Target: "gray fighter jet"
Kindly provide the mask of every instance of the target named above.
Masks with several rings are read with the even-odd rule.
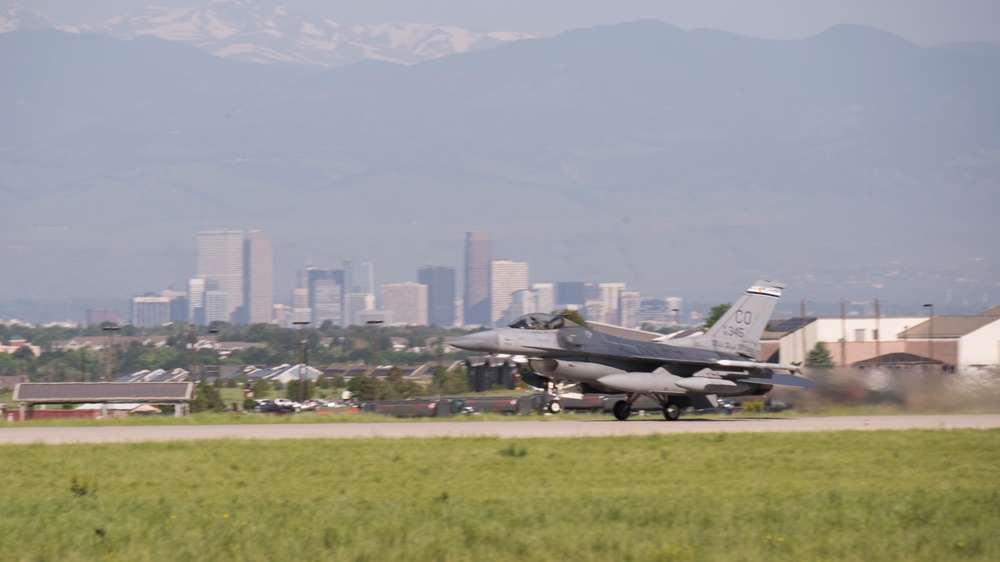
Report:
[[[700,408],[710,405],[709,396],[764,395],[775,386],[807,388],[817,384],[794,374],[800,366],[758,362],[759,341],[784,287],[781,283],[757,281],[706,333],[674,339],[655,333],[596,324],[585,327],[557,315],[537,313],[521,317],[507,327],[463,336],[450,341],[451,345],[465,350],[526,356],[535,373],[553,382],[566,381],[579,384],[586,392],[626,393],[626,399],[616,402],[612,412],[618,420],[627,420],[634,402],[644,394],[660,403],[666,420],[676,420],[686,407]]]

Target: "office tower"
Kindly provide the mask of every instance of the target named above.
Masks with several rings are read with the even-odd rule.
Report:
[[[341,284],[333,279],[317,279],[310,284],[309,294],[310,306],[312,313],[312,324],[316,327],[321,327],[327,320],[334,326],[340,326],[343,320],[342,313],[343,294]]]
[[[446,327],[454,325],[456,320],[455,305],[456,290],[455,283],[456,274],[454,267],[428,265],[418,270],[418,283],[428,286],[428,316],[427,320],[429,324],[441,327]],[[382,308],[388,308],[384,304]]]
[[[490,270],[490,326],[502,325],[511,321],[508,310],[513,300],[513,292],[528,289],[528,262],[516,262],[508,260],[492,260]]]
[[[169,323],[170,305],[170,300],[168,297],[146,296],[133,297],[132,302],[132,325],[136,327],[151,327],[160,326]]]
[[[365,323],[359,320],[361,312],[371,312],[375,311],[375,296],[370,293],[352,293],[344,296],[343,326],[357,325],[361,325]]]
[[[230,297],[228,292],[220,289],[209,289],[204,292],[204,321],[201,323],[207,326],[215,322],[231,322],[232,313],[229,310]]]
[[[201,231],[198,235],[198,268],[196,277],[215,280],[218,284],[218,291],[226,294],[225,310],[226,316],[225,321],[230,321],[232,314],[244,303],[244,285],[243,281],[244,269],[244,254],[243,235],[242,231],[220,230],[218,231]]]
[[[301,273],[300,286],[308,289],[309,303],[313,315],[312,322],[318,328],[324,321],[329,320],[335,325],[340,326],[342,321],[343,302],[345,283],[345,271],[337,269],[327,269],[308,266]],[[337,298],[337,302],[331,302],[333,298]]]
[[[528,312],[537,312],[550,313],[556,310],[555,306],[554,289],[554,284],[550,283],[537,283],[531,285],[531,289],[534,295],[534,303],[535,309]]]
[[[273,318],[274,291],[273,286],[273,254],[271,244],[261,231],[255,230],[250,232],[244,243],[244,320],[251,324],[272,322]]]
[[[640,325],[638,318],[641,302],[641,294],[637,291],[621,291],[619,302],[620,325],[627,328],[638,328]]]
[[[625,283],[597,283],[598,295],[597,300],[601,302],[604,314],[603,318],[593,318],[588,316],[588,318],[601,322],[616,325],[620,325],[620,314],[619,307],[621,294],[625,289]]]
[[[345,294],[360,293],[375,294],[375,290],[373,268],[372,264],[365,258],[352,258],[344,261],[344,276]]]
[[[205,325],[205,293],[208,289],[208,280],[200,278],[192,278],[188,280],[188,312],[187,321],[192,324],[201,325]]]
[[[491,233],[485,232],[467,232],[466,237],[464,281],[465,285],[464,296],[464,325],[491,325],[490,284],[490,264],[492,257]]]
[[[169,322],[187,322],[188,316],[188,304],[187,293],[183,291],[176,291],[172,289],[166,289],[161,291],[160,296],[169,299]]]
[[[310,322],[312,314],[310,307],[308,306],[309,296],[307,288],[295,288],[292,292],[292,322]]]
[[[391,312],[393,323],[405,325],[428,325],[428,285],[410,282],[403,283],[382,285],[382,293],[381,310]]]

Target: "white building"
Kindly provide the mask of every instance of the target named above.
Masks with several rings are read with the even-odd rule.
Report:
[[[132,325],[138,327],[152,327],[164,325],[170,322],[170,298],[166,297],[145,296],[141,297],[134,297],[132,300]]]
[[[491,309],[490,320],[492,326],[504,325],[510,322],[508,311],[513,299],[513,293],[524,290],[529,288],[528,277],[528,262],[516,262],[508,260],[492,260],[490,270],[490,291]]]
[[[226,322],[230,321],[233,313],[244,304],[244,243],[242,231],[232,230],[219,230],[217,231],[202,231],[198,233],[198,260],[197,277],[215,280],[218,284],[218,290],[226,294]]]
[[[762,339],[762,359],[775,359],[783,363],[801,363],[818,342],[822,342],[833,358],[835,364],[856,366],[941,364],[960,369],[1000,365],[1000,307],[996,307],[980,315],[970,316],[850,317],[798,318],[774,321]]]
[[[401,325],[412,325],[419,326],[428,324],[428,285],[411,282],[393,284],[382,285],[382,294],[381,309],[392,313],[393,324]]]

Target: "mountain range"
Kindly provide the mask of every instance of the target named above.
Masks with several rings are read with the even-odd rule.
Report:
[[[686,31],[655,21],[640,21],[506,43],[494,48],[442,56],[407,66],[369,58],[344,66],[261,64],[214,56],[192,46],[147,36],[126,40],[93,33],[20,29],[0,35],[0,177],[7,202],[0,211],[0,258],[5,265],[0,297],[107,296],[157,290],[194,274],[195,231],[212,228],[261,228],[274,240],[277,284],[284,291],[294,283],[294,268],[310,260],[326,268],[357,254],[373,259],[379,283],[413,280],[417,268],[430,262],[460,267],[465,230],[494,232],[494,257],[530,261],[532,281],[622,281],[650,296],[680,295],[692,300],[727,299],[755,278],[774,277],[788,282],[791,299],[886,298],[899,301],[995,305],[1000,266],[994,247],[1000,230],[1000,59],[988,45],[923,48],[877,29],[842,25],[807,39],[784,41],[754,39],[706,29]]]
[[[151,37],[188,44],[220,57],[267,64],[310,65],[336,67],[364,60],[377,60],[402,64],[411,64],[451,54],[479,50],[530,37],[525,33],[466,29],[453,25],[398,22],[369,25],[346,24],[294,10],[279,2],[263,0],[216,0],[207,4],[185,7],[145,6],[133,12],[101,22],[79,26],[63,24],[37,12],[16,5],[0,10],[0,32],[22,29],[53,29],[73,33],[95,33],[126,40],[142,37]]]

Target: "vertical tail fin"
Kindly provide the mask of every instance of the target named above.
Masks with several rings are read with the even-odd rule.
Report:
[[[783,284],[775,282],[759,280],[742,295],[740,299],[702,336],[698,336],[700,347],[708,347],[721,352],[735,353],[756,360],[760,347],[759,340],[769,321],[784,288]]]

